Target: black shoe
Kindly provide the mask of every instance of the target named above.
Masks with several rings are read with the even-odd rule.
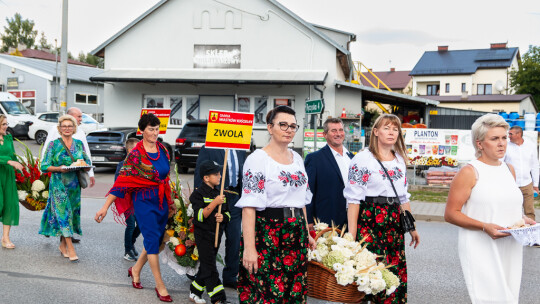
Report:
[[[74,237],[72,237],[72,243],[80,243],[80,239],[78,239]]]
[[[231,288],[236,290],[237,288],[237,282],[235,281],[231,282],[223,282],[223,286],[226,287]]]
[[[186,274],[186,277],[192,281],[194,281],[196,277],[188,274]]]
[[[123,258],[128,261],[137,261],[137,258],[133,255],[131,251],[130,251],[126,253],[125,254]]]

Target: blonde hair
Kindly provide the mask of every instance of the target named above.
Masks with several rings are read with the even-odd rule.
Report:
[[[61,135],[61,129],[60,127],[62,122],[68,120],[72,122],[74,127],[73,132],[74,135],[77,131],[77,122],[75,118],[73,116],[69,115],[65,114],[67,115],[63,115],[58,119],[58,123],[57,128]]]
[[[369,146],[370,152],[374,155],[376,159],[381,160],[380,153],[378,147],[378,138],[375,134],[374,130],[390,124],[398,128],[398,136],[397,141],[394,146],[392,152],[401,156],[406,164],[408,164],[408,158],[406,154],[406,149],[402,132],[400,119],[396,115],[390,114],[381,114],[376,120],[371,131]]]
[[[492,128],[501,127],[508,131],[509,127],[508,123],[499,115],[495,114],[487,114],[478,118],[473,124],[471,128],[472,141],[475,151],[475,157],[477,158],[481,156],[482,154],[478,147],[477,142],[484,140],[487,132]]]
[[[0,114],[0,123],[2,123],[5,118],[7,121],[7,116],[3,114]]]

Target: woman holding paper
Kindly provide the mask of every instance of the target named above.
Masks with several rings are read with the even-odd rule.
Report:
[[[269,145],[252,153],[245,162],[243,171],[242,196],[235,206],[243,209],[242,214],[243,239],[240,247],[241,261],[238,283],[239,303],[283,303],[285,299],[290,303],[307,303],[307,284],[306,280],[308,244],[314,246],[315,242],[308,232],[305,205],[310,203],[312,195],[308,187],[307,176],[302,158],[288,147],[298,129],[294,110],[286,106],[278,106],[267,114],[267,127],[270,137]]]
[[[126,159],[118,177],[108,195],[104,206],[96,213],[95,220],[99,223],[104,219],[111,204],[115,202],[114,215],[119,216],[124,215],[124,218],[134,213],[137,219],[143,238],[144,247],[135,265],[128,269],[128,276],[132,277],[132,284],[135,289],[143,289],[140,280],[140,272],[148,260],[154,277],[156,285],[155,290],[158,298],[165,302],[173,302],[163,281],[161,275],[158,255],[160,251],[168,216],[177,212],[171,199],[171,191],[169,174],[170,168],[170,158],[166,149],[158,140],[160,121],[154,114],[143,114],[140,119],[138,125],[143,134],[143,140],[137,143]]]

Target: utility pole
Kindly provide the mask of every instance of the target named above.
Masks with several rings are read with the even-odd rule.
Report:
[[[63,0],[62,9],[62,29],[61,52],[61,67],[60,90],[60,115],[65,115],[67,108],[67,80],[68,52],[67,48],[68,32],[68,0]]]

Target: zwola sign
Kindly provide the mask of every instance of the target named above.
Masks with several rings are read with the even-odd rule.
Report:
[[[205,146],[208,148],[224,148],[248,150],[250,149],[252,130],[254,119],[254,114],[250,113],[217,111],[215,110],[210,110],[209,115]]]

